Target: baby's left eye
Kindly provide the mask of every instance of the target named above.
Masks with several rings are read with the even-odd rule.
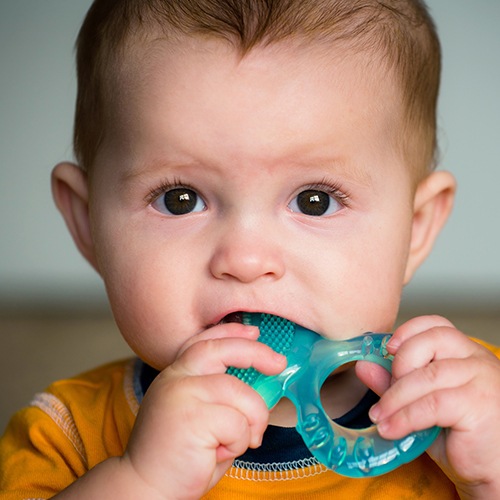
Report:
[[[177,187],[166,191],[152,203],[153,207],[160,212],[169,215],[177,216],[186,215],[193,212],[199,212],[204,210],[206,206],[203,200],[196,192],[191,189],[182,187]]]
[[[301,192],[290,202],[289,207],[293,212],[299,212],[305,215],[319,217],[319,216],[330,215],[338,211],[343,208],[343,205],[331,195],[326,192],[319,190],[308,189]]]

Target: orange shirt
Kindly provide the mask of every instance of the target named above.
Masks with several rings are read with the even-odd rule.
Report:
[[[58,381],[36,396],[30,406],[20,411],[13,417],[0,441],[0,500],[10,500],[51,498],[96,465],[110,457],[123,455],[139,406],[136,390],[135,368],[138,360],[126,360],[101,367],[74,378]],[[278,498],[313,500],[337,498],[350,500],[378,498],[413,499],[458,499],[454,486],[425,453],[416,460],[382,476],[363,479],[353,479],[340,476],[320,465],[305,461],[292,470],[282,471],[263,470],[257,466],[252,470],[238,467],[236,463],[218,484],[204,498],[235,500],[241,499]],[[487,346],[498,355],[500,350]]]

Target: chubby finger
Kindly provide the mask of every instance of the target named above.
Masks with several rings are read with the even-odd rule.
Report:
[[[358,361],[355,366],[356,375],[360,380],[364,384],[374,392],[379,395],[382,395],[390,387],[391,379],[391,374],[383,367],[375,363],[367,361]]]
[[[257,339],[260,334],[258,327],[250,325],[246,325],[237,323],[229,323],[225,324],[220,324],[207,329],[188,339],[178,352],[177,357],[181,356],[185,351],[198,342],[214,339],[233,338],[238,338]]]
[[[220,373],[225,373],[228,367],[233,366],[244,369],[252,367],[267,375],[278,374],[286,368],[286,357],[273,351],[269,346],[254,340],[230,337],[231,338],[213,338],[195,343],[180,356],[170,367],[175,370],[181,370],[187,375],[193,376]]]
[[[213,441],[207,444],[216,450],[217,463],[222,463],[228,460],[233,459],[245,452],[249,448],[257,448],[262,443],[262,438],[269,421],[269,412],[264,401],[257,392],[241,381],[229,375],[215,375],[208,381],[207,392],[202,396],[204,402],[203,406],[210,415],[208,426]]]
[[[190,438],[198,441],[197,446],[209,446],[206,440],[208,427],[211,431],[207,436],[218,436],[223,431],[218,429],[227,425],[224,415],[224,409],[234,418],[242,419],[239,424],[240,428],[244,425],[248,430],[247,446],[258,446],[268,423],[269,411],[264,401],[258,393],[249,386],[235,377],[228,374],[219,374],[195,376],[173,376],[169,368],[159,374],[150,387],[144,398],[143,407],[153,406],[157,407],[158,395],[167,396],[163,404],[165,408],[171,408],[165,418],[173,420],[173,425],[179,426],[185,429],[190,429]],[[174,438],[184,439],[181,433]],[[225,445],[232,440],[220,441]],[[220,413],[215,414],[216,407]]]
[[[393,384],[383,395],[380,401],[370,411],[370,416],[375,423],[385,420],[399,412],[403,412],[412,405],[424,399],[428,403],[432,402],[432,398],[426,400],[431,394],[447,390],[465,386],[472,380],[477,372],[475,364],[469,360],[449,359],[434,362],[418,370],[413,371]],[[428,417],[434,418],[433,414]]]
[[[386,439],[400,439],[412,432],[423,430],[435,426],[446,428],[454,426],[456,431],[462,430],[457,427],[457,423],[466,420],[465,416],[468,409],[468,404],[457,405],[458,401],[472,400],[473,396],[473,390],[468,390],[469,385],[434,391],[427,394],[388,417],[377,421],[377,428],[380,435]],[[378,403],[370,411],[371,418]]]
[[[464,359],[470,357],[479,349],[475,343],[453,327],[445,325],[443,326],[435,326],[417,335],[411,337],[401,344],[395,355],[392,367],[393,378],[397,380],[405,376],[413,371],[424,367],[435,361],[453,358],[458,359]]]
[[[248,385],[235,377],[227,374],[198,377],[203,379],[200,390],[197,395],[200,401],[209,406],[216,405],[237,411],[239,415],[245,416],[250,432],[249,447],[256,447],[260,445],[262,436],[267,426],[269,417],[269,411],[264,401],[258,393]],[[215,421],[217,425],[224,424],[224,419]]]
[[[206,444],[208,448],[215,449],[217,464],[240,456],[250,447],[257,447],[260,443],[263,433],[256,433],[255,429],[250,426],[248,421],[242,413],[235,409],[230,407],[219,405],[212,405],[210,409],[208,432],[210,439]]]
[[[421,316],[410,319],[401,325],[396,329],[387,345],[387,349],[391,354],[395,354],[400,346],[413,337],[431,329],[441,327],[449,327],[453,328],[454,326],[449,320],[441,316],[435,315],[428,315],[426,316]]]

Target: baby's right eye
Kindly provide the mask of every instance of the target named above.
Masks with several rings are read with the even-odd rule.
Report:
[[[206,209],[206,204],[202,199],[194,190],[183,187],[178,187],[168,190],[156,198],[152,203],[153,208],[164,214],[176,216],[186,215],[195,212],[200,212]]]

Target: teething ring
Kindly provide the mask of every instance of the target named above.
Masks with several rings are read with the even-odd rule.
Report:
[[[270,410],[284,397],[289,398],[296,407],[298,422],[296,428],[314,457],[327,467],[340,474],[351,477],[368,477],[387,473],[421,455],[433,443],[441,429],[436,427],[412,433],[401,440],[386,440],[380,436],[375,425],[362,429],[350,429],[336,424],[324,411],[320,398],[321,387],[332,372],[347,363],[360,360],[372,361],[391,372],[392,360],[385,347],[390,338],[389,334],[370,333],[359,337],[341,341],[329,340],[284,318],[260,313],[243,313],[243,322],[260,327],[259,340],[287,357],[287,368],[276,376],[266,376],[252,368],[248,369],[229,368],[228,373],[236,376],[254,388],[263,398]]]

